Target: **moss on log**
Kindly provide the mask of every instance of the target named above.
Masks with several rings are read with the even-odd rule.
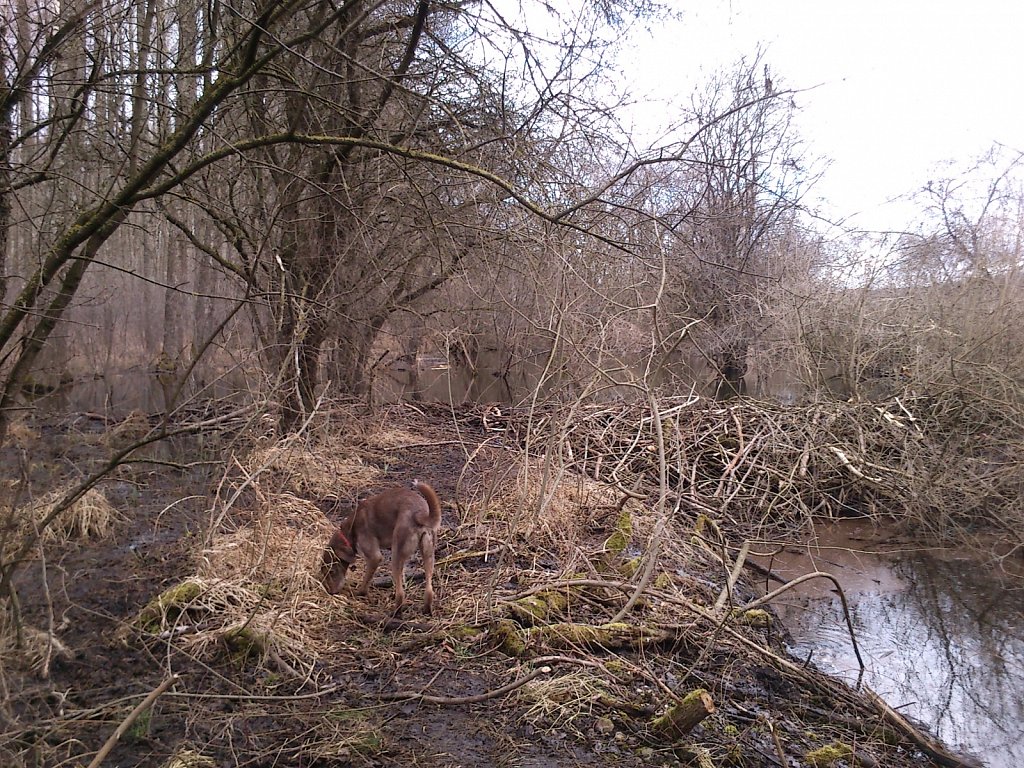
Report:
[[[853,754],[853,750],[849,745],[839,742],[834,742],[818,749],[810,751],[806,755],[806,761],[816,768],[829,768],[839,761],[848,758]]]
[[[696,689],[685,696],[682,700],[671,705],[665,713],[652,720],[652,727],[655,732],[672,739],[682,738],[707,717],[715,711],[715,706],[712,698],[706,689]]]
[[[570,596],[579,592],[575,589],[570,590],[546,590],[514,601],[508,604],[508,612],[524,626],[531,626],[548,623],[553,619],[559,618],[564,616],[569,605]]]
[[[192,602],[202,594],[203,586],[195,580],[186,580],[166,590],[152,600],[140,611],[133,624],[146,632],[157,633],[180,616]]]
[[[610,554],[620,556],[627,548],[630,542],[632,534],[632,519],[629,511],[623,510],[617,519],[615,528],[611,534],[604,543],[605,550]]]
[[[765,610],[756,608],[745,611],[738,611],[736,615],[737,622],[755,628],[768,628],[771,624],[771,615]]]
[[[561,623],[532,628],[526,632],[527,642],[529,646],[540,646],[557,650],[577,648],[600,651],[606,649],[639,648],[650,644],[663,642],[670,638],[670,633],[663,630],[653,629],[622,622],[599,625],[594,625],[571,623]]]
[[[525,631],[520,628],[515,622],[509,619],[502,619],[491,625],[490,632],[497,642],[498,649],[508,655],[516,658],[525,656],[527,652],[527,647]]]

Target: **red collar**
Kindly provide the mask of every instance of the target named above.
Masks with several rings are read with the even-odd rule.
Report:
[[[341,527],[336,530],[336,535],[340,537],[344,545],[349,549],[354,549],[348,538],[345,535]]]

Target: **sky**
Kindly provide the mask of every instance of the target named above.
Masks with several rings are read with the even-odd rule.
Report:
[[[902,229],[918,209],[908,204],[886,202],[919,189],[931,178],[951,173],[940,165],[951,161],[964,167],[997,142],[1024,152],[1024,3],[1014,0],[756,0],[665,0],[680,18],[631,31],[632,49],[622,63],[642,104],[634,108],[638,125],[649,126],[679,112],[670,106],[675,102],[687,104],[695,88],[717,70],[762,49],[777,86],[799,89],[797,127],[810,155],[828,160],[827,171],[815,189],[828,216],[865,229]]]

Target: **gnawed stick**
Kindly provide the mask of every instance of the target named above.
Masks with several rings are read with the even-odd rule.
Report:
[[[917,745],[932,761],[945,768],[983,768],[982,764],[970,757],[955,755],[945,748],[938,740],[923,732],[889,705],[876,693],[865,686],[864,690],[868,698],[888,723]]]
[[[727,576],[727,581],[720,594],[714,606],[714,611],[719,613],[725,604],[727,599],[731,600],[733,590],[742,570],[751,545],[749,540],[745,540],[731,569]]]
[[[658,732],[675,739],[683,737],[716,710],[712,697],[707,690],[700,688],[691,692],[669,707],[666,712],[652,721],[652,727]]]
[[[179,680],[178,675],[174,674],[167,678],[155,689],[148,694],[145,699],[134,708],[110,736],[90,763],[88,768],[97,768],[112,750],[120,738],[132,725],[139,716],[154,703],[157,698]]]

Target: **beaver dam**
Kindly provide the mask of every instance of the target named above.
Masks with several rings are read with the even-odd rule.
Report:
[[[4,460],[18,469],[4,485],[3,574],[13,576],[19,598],[5,614],[0,672],[4,693],[0,762],[5,765],[308,766],[346,765],[517,766],[960,766],[980,763],[942,743],[867,686],[828,675],[785,650],[793,639],[757,586],[766,576],[744,566],[771,542],[798,542],[815,521],[847,515],[897,515],[901,531],[934,537],[968,535],[967,521],[993,528],[1016,500],[1020,470],[1000,463],[998,434],[956,454],[965,464],[955,473],[939,460],[949,448],[930,438],[927,412],[911,403],[821,405],[783,409],[743,400],[727,406],[652,397],[645,406],[579,405],[558,410],[398,405],[372,411],[342,404],[322,408],[297,435],[276,440],[260,420],[241,410],[193,423],[160,454],[147,444],[155,423],[138,414],[115,426],[89,419],[20,422]],[[417,479],[430,481],[442,500],[443,520],[436,565],[434,616],[417,613],[424,591],[415,560],[409,567],[409,608],[393,617],[390,578],[380,575],[367,596],[328,596],[316,577],[326,538],[358,496]],[[966,468],[984,480],[984,500],[961,493]],[[98,480],[85,496],[81,479],[95,470]],[[101,472],[118,452],[126,459]]]

